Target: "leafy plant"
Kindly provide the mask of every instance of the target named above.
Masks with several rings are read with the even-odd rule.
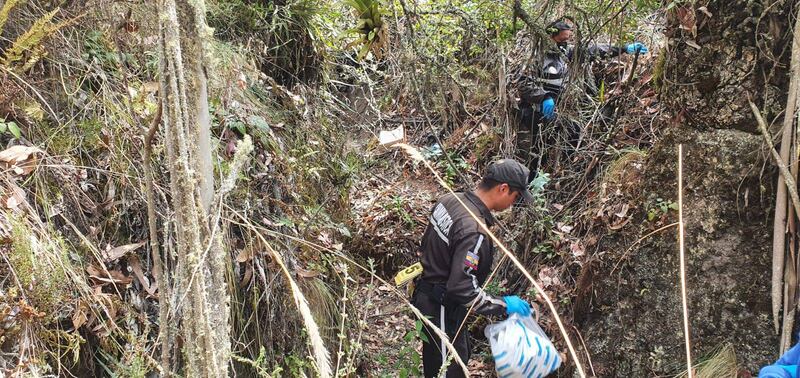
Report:
[[[655,206],[649,209],[647,213],[647,217],[648,221],[653,221],[661,216],[666,215],[671,210],[678,211],[678,205],[674,201],[666,200],[657,197],[656,201]]]
[[[37,19],[31,27],[24,33],[16,38],[9,48],[3,52],[4,57],[0,61],[0,65],[14,69],[21,72],[27,71],[29,69],[45,55],[45,49],[40,43],[46,38],[62,28],[75,21],[78,18],[71,19],[58,23],[52,22],[55,16],[59,11],[59,7]],[[11,10],[17,3],[17,1],[8,1],[0,11],[0,32],[1,32]]]
[[[7,133],[11,134],[15,138],[19,139],[21,136],[21,132],[17,124],[13,121],[5,121],[4,119],[0,119],[0,134]]]
[[[420,368],[421,360],[420,354],[416,350],[414,341],[418,338],[425,342],[429,342],[429,340],[423,329],[423,324],[421,320],[416,320],[415,325],[415,329],[408,331],[403,338],[406,343],[401,349],[398,357],[399,365],[397,370],[398,376],[403,378],[420,376],[421,374]]]
[[[383,14],[382,8],[377,0],[346,0],[344,3],[352,7],[357,18],[358,22],[356,27],[347,31],[351,33],[359,34],[360,38],[348,44],[345,48],[361,45],[358,56],[359,59],[363,59],[371,51],[376,58],[380,59],[383,55],[382,50],[385,44],[387,37],[387,32],[382,18]]]
[[[102,31],[93,30],[88,32],[84,40],[84,52],[81,57],[86,61],[94,61],[101,65],[105,71],[112,73],[116,73],[124,62],[131,61],[132,59],[129,54],[121,54],[114,48],[112,43],[108,40]]]
[[[437,165],[439,168],[444,169],[444,179],[448,184],[452,186],[456,177],[457,177],[459,173],[466,170],[470,168],[469,163],[464,160],[461,156],[454,152],[448,152],[449,159],[443,159],[438,162]],[[452,164],[449,163],[452,161]]]
[[[389,204],[384,207],[388,210],[393,212],[400,217],[400,218],[408,228],[413,228],[416,223],[406,208],[406,204],[404,198],[400,196],[393,196]]]

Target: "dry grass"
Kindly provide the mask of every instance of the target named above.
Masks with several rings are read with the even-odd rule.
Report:
[[[699,378],[734,378],[738,376],[738,366],[735,351],[732,345],[726,344],[714,353],[707,359],[701,361],[694,365],[694,377]],[[674,378],[685,378],[689,377],[688,371],[675,376]]]

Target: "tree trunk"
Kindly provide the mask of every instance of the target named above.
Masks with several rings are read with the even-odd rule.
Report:
[[[176,271],[172,273],[174,285],[169,302],[180,321],[179,330],[183,340],[184,375],[192,377],[227,377],[230,350],[229,331],[229,301],[225,281],[225,254],[219,238],[220,232],[209,222],[213,187],[212,155],[210,138],[206,76],[208,63],[206,46],[211,33],[205,22],[205,6],[203,0],[159,0],[161,96],[165,137],[170,175],[171,200],[175,215],[175,234],[177,257]]]

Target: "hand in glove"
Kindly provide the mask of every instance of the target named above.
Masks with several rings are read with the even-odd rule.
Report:
[[[626,47],[626,52],[629,54],[633,54],[637,52],[637,51],[643,54],[648,52],[649,51],[647,47],[643,44],[639,42],[635,42],[635,43],[628,44]]]
[[[542,102],[542,115],[543,113],[545,119],[550,120],[554,118],[555,107],[555,103],[553,99],[549,97]]]
[[[531,316],[531,309],[529,303],[523,300],[517,296],[505,296],[503,298],[506,304],[506,311],[508,316],[514,313],[520,314],[522,316]]]
[[[800,344],[793,347],[783,354],[779,360],[774,364],[765,366],[761,368],[758,377],[761,378],[797,378],[797,373],[798,363],[800,363]]]
[[[759,373],[758,378],[796,378],[797,369],[797,365],[788,366],[786,365],[769,365],[760,369]]]

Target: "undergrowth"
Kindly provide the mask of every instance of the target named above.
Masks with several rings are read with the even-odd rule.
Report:
[[[515,25],[503,3],[433,2],[426,9],[404,9],[402,5],[360,1],[335,5],[305,0],[273,1],[217,0],[209,3],[209,21],[217,37],[210,47],[214,70],[208,74],[216,178],[230,175],[237,142],[250,135],[256,147],[250,162],[239,174],[238,186],[225,197],[220,215],[222,236],[231,259],[227,285],[231,298],[232,368],[244,376],[310,376],[316,373],[307,335],[290,288],[262,239],[276,249],[305,296],[339,376],[360,376],[374,366],[362,340],[373,303],[356,289],[392,272],[398,262],[413,260],[430,201],[440,188],[424,185],[431,176],[421,167],[373,141],[378,131],[404,125],[407,141],[440,152],[430,156],[452,186],[469,189],[483,165],[497,157],[511,155],[515,117],[511,76],[526,46],[513,46],[527,37],[520,22]],[[17,2],[8,0],[0,11],[0,31],[8,42],[2,44],[2,67],[25,76],[23,81],[0,75],[0,117],[23,124],[21,136],[0,134],[3,142],[36,144],[46,151],[38,170],[17,182],[29,196],[25,215],[7,213],[0,217],[10,225],[1,270],[17,275],[0,283],[0,321],[14,312],[14,332],[0,334],[2,347],[25,358],[0,367],[19,375],[44,373],[85,376],[145,376],[158,372],[157,348],[178,348],[176,340],[158,340],[158,314],[161,293],[155,292],[150,248],[146,244],[109,258],[116,248],[148,240],[143,165],[148,163],[155,172],[155,201],[167,268],[174,268],[175,215],[169,211],[168,168],[162,138],[157,132],[152,161],[143,161],[143,136],[157,110],[158,57],[153,54],[155,29],[152,4],[125,4],[100,10],[74,5],[67,14],[84,14],[81,24],[55,10],[22,19],[13,29],[3,28]],[[587,114],[569,114],[594,126],[583,148],[573,156],[554,159],[564,166],[547,166],[555,178],[538,190],[536,204],[513,223],[501,216],[513,246],[527,266],[553,266],[553,276],[568,281],[582,258],[573,246],[590,227],[581,223],[586,210],[574,196],[597,182],[625,183],[627,167],[643,158],[648,139],[613,157],[604,153],[618,133],[606,119]],[[420,323],[405,334],[398,375],[418,375],[419,357],[412,345],[420,330]],[[527,290],[516,274],[503,271],[493,284],[496,291]],[[550,287],[567,304],[571,294],[565,285]],[[46,49],[45,38],[57,38],[60,50]],[[10,35],[31,24],[31,32]],[[593,112],[605,105],[592,102]]]

